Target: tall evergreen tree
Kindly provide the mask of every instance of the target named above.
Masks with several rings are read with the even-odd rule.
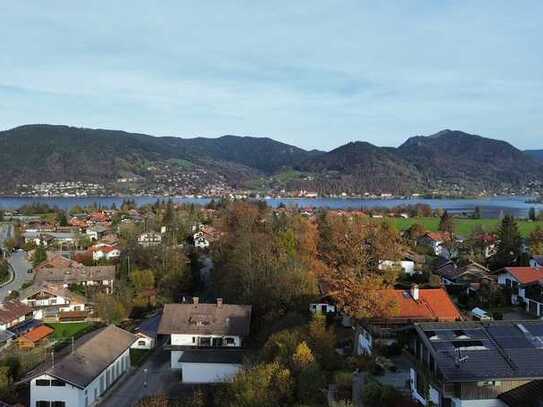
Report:
[[[440,221],[439,226],[439,230],[445,232],[454,233],[455,226],[454,223],[454,219],[450,216],[449,215],[447,210],[445,210],[442,215]]]
[[[505,215],[499,228],[497,238],[498,241],[496,253],[494,257],[494,262],[497,267],[504,267],[514,265],[518,260],[521,253],[521,243],[522,245],[521,236],[516,221],[512,215]]]

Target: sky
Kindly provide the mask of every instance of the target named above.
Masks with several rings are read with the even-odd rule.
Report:
[[[397,146],[413,135],[429,135],[447,127],[508,141],[519,148],[543,148],[543,1],[449,1],[279,0],[269,1],[239,0],[81,1],[1,0],[0,9],[0,130],[34,122],[133,131],[162,136],[215,137],[227,134],[268,137],[309,149],[329,150],[351,141],[361,140],[384,146]]]

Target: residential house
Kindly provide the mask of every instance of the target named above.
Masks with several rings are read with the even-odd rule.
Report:
[[[138,325],[135,331],[135,334],[138,338],[136,342],[132,345],[132,349],[151,349],[155,347],[157,340],[157,336],[160,322],[161,318],[161,314],[157,312],[157,314],[147,319]]]
[[[33,319],[33,309],[19,301],[15,300],[5,301],[0,304],[0,331],[11,330],[24,323],[28,321]]]
[[[42,325],[33,329],[27,333],[19,337],[17,341],[19,349],[24,350],[29,350],[34,349],[38,345],[42,344],[48,341],[48,338],[54,333],[54,329],[46,325]]]
[[[34,269],[35,275],[34,282],[38,284],[45,282],[50,284],[59,285],[68,288],[75,285],[90,286],[108,293],[112,293],[115,279],[115,266],[111,265],[103,266],[86,266],[74,260],[58,255],[50,255],[47,260],[43,262]]]
[[[224,304],[221,298],[214,304],[201,304],[196,296],[191,304],[169,304],[165,305],[157,334],[169,336],[169,342],[166,347],[171,353],[171,368],[180,370],[181,380],[185,383],[214,383],[228,381],[242,368],[242,340],[249,335],[252,307],[247,305],[234,305]]]
[[[457,267],[453,262],[449,261],[443,263],[434,270],[434,273],[441,277],[443,284],[450,286],[455,286],[464,288],[468,293],[478,291],[481,286],[488,285],[492,285],[497,283],[496,276],[492,275],[489,269],[479,263],[473,262],[461,267]]]
[[[86,235],[93,241],[97,241],[99,240],[109,232],[110,228],[102,225],[95,225],[86,229]]]
[[[493,321],[471,322],[429,323],[415,323],[415,334],[410,344],[410,351],[417,363],[410,370],[410,384],[412,397],[424,406],[463,407],[502,407],[537,406],[535,396],[525,404],[514,404],[519,398],[515,395],[543,378],[543,321]]]
[[[94,261],[106,260],[111,261],[116,259],[120,257],[120,249],[116,246],[108,244],[102,243],[97,243],[88,250],[92,253],[92,257]]]
[[[543,268],[539,267],[506,267],[498,272],[498,283],[502,286],[511,290],[511,302],[525,307],[526,311],[539,317],[543,316]]]
[[[319,289],[320,295],[315,301],[309,304],[309,311],[313,314],[320,314],[320,313],[328,315],[336,314],[337,308],[335,302],[329,294],[330,288],[325,281],[319,281],[318,285]]]
[[[89,301],[81,295],[77,294],[62,286],[43,282],[38,284],[34,284],[21,291],[19,298],[22,303],[32,308],[34,318],[38,320],[49,319],[63,319],[63,316],[75,316],[72,313],[76,312],[81,315],[82,319],[86,317],[88,309],[87,305]]]
[[[207,225],[202,225],[202,224],[198,226],[198,231],[193,235],[193,239],[195,247],[202,249],[209,248],[210,244],[216,241],[220,238],[222,234],[215,228],[211,226]]]
[[[24,231],[23,236],[26,243],[33,243],[37,246],[40,245],[45,247],[49,247],[53,245],[73,245],[76,240],[76,236],[71,232],[51,232],[45,233]]]
[[[91,224],[102,223],[106,223],[110,221],[110,218],[108,214],[104,211],[97,211],[88,215],[88,220]]]
[[[453,236],[448,232],[428,232],[422,236],[417,240],[417,244],[423,246],[430,248],[435,255],[447,258],[451,257],[450,248],[448,247],[449,243],[453,242]]]
[[[147,233],[143,233],[138,236],[138,244],[144,247],[155,246],[160,245],[162,240],[162,235],[156,232],[145,232]]]
[[[447,293],[443,288],[429,289],[421,289],[417,285],[413,285],[410,290],[391,289],[381,290],[380,298],[384,301],[389,301],[395,306],[396,310],[391,316],[358,321],[355,331],[355,351],[358,355],[371,354],[377,345],[390,345],[396,341],[397,333],[416,322],[431,321],[454,321],[462,319],[462,315]]]
[[[107,392],[130,368],[130,348],[137,339],[135,335],[111,325],[94,333],[90,339],[86,338],[77,344],[74,351],[58,361],[50,368],[32,379],[30,385],[30,407],[36,407],[85,407],[95,405],[102,399]]]

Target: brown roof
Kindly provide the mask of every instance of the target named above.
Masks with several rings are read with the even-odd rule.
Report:
[[[233,305],[225,304],[221,305],[213,304],[167,304],[164,308],[158,331],[159,334],[213,334],[222,335],[245,336],[249,336],[252,306],[247,305]]]
[[[85,297],[59,285],[49,284],[45,282],[34,284],[21,291],[19,297],[22,301],[29,298],[39,293],[44,292],[57,296],[62,297],[68,299],[72,303],[86,304],[89,301]]]
[[[19,301],[14,300],[12,301],[6,301],[0,304],[0,323],[4,324],[12,322],[14,320],[19,318],[32,312],[32,308],[25,305]]]
[[[33,269],[36,273],[44,269],[65,268],[80,268],[85,266],[78,262],[57,254],[48,253],[48,258]]]
[[[44,325],[42,325],[32,330],[23,336],[26,339],[32,342],[32,343],[36,343],[47,337],[53,333],[55,329],[49,328],[51,327]]]
[[[61,284],[76,284],[85,281],[92,281],[115,280],[115,266],[81,266],[83,267],[69,268],[46,268],[36,272],[35,279],[37,283],[45,282]]]
[[[113,362],[128,349],[137,340],[136,336],[128,332],[113,325],[107,327],[102,329],[81,345],[72,353],[65,357],[52,368],[47,371],[48,374],[83,388],[89,384],[97,377]]]

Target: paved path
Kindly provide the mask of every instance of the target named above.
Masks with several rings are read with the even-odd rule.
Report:
[[[10,291],[15,290],[20,290],[24,282],[29,281],[33,278],[33,273],[28,273],[32,266],[26,259],[25,252],[23,251],[17,251],[7,258],[14,276],[13,281],[0,288],[0,301],[4,299],[8,295]]]
[[[179,397],[192,391],[194,386],[184,385],[179,382],[180,377],[179,372],[170,369],[170,356],[169,352],[163,350],[161,345],[158,345],[151,356],[146,361],[143,365],[132,372],[110,391],[99,404],[100,407],[106,407],[133,406],[144,397],[159,394],[166,394],[172,397]]]

